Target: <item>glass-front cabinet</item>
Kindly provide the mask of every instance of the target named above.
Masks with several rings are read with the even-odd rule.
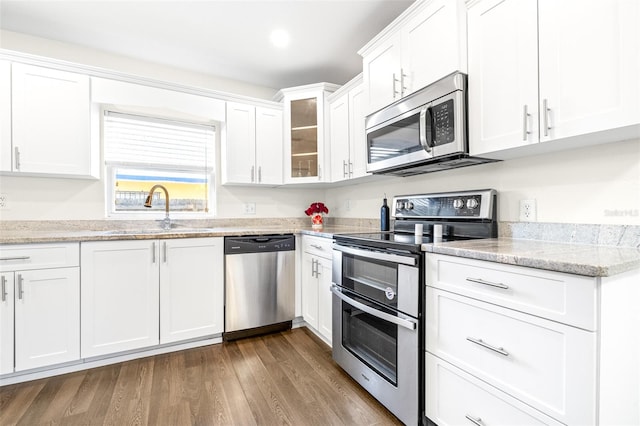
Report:
[[[301,86],[280,90],[279,95],[284,104],[284,124],[285,134],[284,161],[285,183],[302,183],[325,182],[330,181],[329,159],[329,144],[327,131],[327,96],[340,86],[326,83],[320,83],[311,85]]]

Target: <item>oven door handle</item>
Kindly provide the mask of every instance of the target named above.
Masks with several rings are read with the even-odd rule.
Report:
[[[403,256],[394,254],[383,253],[375,251],[365,250],[342,246],[334,244],[333,249],[349,254],[364,257],[396,263],[399,263],[411,266],[416,266],[416,259],[412,257]]]
[[[411,330],[416,330],[417,326],[417,322],[416,320],[400,318],[396,316],[385,313],[353,299],[343,294],[335,284],[332,284],[331,289],[332,293],[342,300],[354,307],[359,309],[375,317],[395,324]]]

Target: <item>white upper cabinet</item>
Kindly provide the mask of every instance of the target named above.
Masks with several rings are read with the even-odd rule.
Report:
[[[540,81],[541,141],[545,141],[638,124],[640,119],[640,2],[631,0],[540,0],[538,4],[539,11]],[[636,129],[635,135],[640,134]]]
[[[227,102],[226,121],[226,130],[223,145],[223,161],[222,168],[223,184],[251,184],[282,185],[282,148],[283,144],[282,129],[282,110],[275,108],[270,108],[232,102]]]
[[[473,6],[468,13],[468,34],[469,70],[468,83],[470,151],[472,155],[529,144],[538,141],[538,120],[537,19],[536,0],[489,0]]]
[[[91,149],[97,149],[92,145],[90,137],[90,76],[70,72],[18,63],[12,63],[12,171],[23,173],[37,173],[66,176],[89,177],[97,177],[98,173],[92,161],[95,156]]]
[[[603,1],[505,0],[482,0],[471,3],[468,13],[469,101],[469,146],[471,155],[480,155],[547,141],[565,140],[577,145],[623,139],[637,136],[640,119],[640,35],[637,24],[640,19],[638,2],[622,0]]]
[[[328,107],[327,96],[339,87],[328,83],[315,84],[284,89],[279,92],[279,97],[284,101],[284,183],[309,183],[328,182],[330,178],[330,147],[325,135],[327,128],[326,118]]]
[[[331,181],[334,182],[366,176],[366,147],[364,101],[364,89],[362,85],[362,77],[358,76],[344,86],[338,91],[330,96],[329,104],[330,124],[331,159]]]
[[[9,61],[0,60],[0,171],[11,171],[12,167],[12,153],[11,130],[11,65]]]
[[[455,71],[466,72],[466,20],[464,0],[432,0],[430,1],[417,1],[373,40],[359,51],[363,58],[364,88],[367,98],[365,112],[369,114]]]

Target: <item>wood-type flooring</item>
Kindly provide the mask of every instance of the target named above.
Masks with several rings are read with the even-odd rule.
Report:
[[[49,378],[0,387],[0,425],[293,425],[401,425],[398,420],[337,366],[331,357],[331,349],[304,327],[288,331],[135,360]]]

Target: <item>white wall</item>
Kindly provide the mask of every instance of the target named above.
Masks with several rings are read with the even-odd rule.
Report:
[[[67,61],[74,63],[98,67],[108,70],[127,73],[135,76],[153,79],[247,96],[270,100],[280,88],[269,88],[205,74],[188,71],[175,67],[171,67],[151,63],[120,55],[113,54],[106,52],[9,31],[0,30],[0,48]]]
[[[537,218],[539,222],[617,224],[640,225],[640,139],[631,140],[522,158],[405,178],[388,177],[378,181],[333,189],[327,192],[327,204],[334,207],[335,216],[377,218],[385,191],[387,196],[471,189],[494,188],[499,192],[499,221],[519,221],[519,199],[537,199]]]

